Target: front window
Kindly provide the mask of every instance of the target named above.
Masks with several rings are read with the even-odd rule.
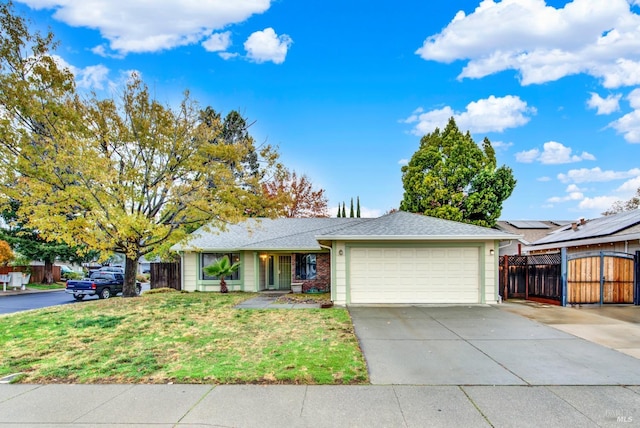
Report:
[[[240,253],[201,253],[201,280],[218,280],[219,278],[215,276],[210,276],[206,275],[203,268],[212,264],[226,256],[228,257],[231,264],[233,264],[240,261]],[[231,275],[224,279],[231,280],[240,280],[240,268]]]
[[[316,279],[317,274],[316,269],[316,254],[296,254],[296,263],[295,272],[297,280],[312,280]]]

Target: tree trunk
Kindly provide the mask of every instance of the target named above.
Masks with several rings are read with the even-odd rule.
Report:
[[[125,274],[123,288],[122,297],[137,297],[136,286],[136,278],[138,263],[138,258],[132,259],[127,256],[125,263]]]
[[[228,289],[225,282],[224,278],[221,278],[220,281],[220,293],[228,293]]]
[[[45,260],[44,269],[44,276],[43,283],[47,284],[51,284],[54,282],[53,273],[53,263],[50,261]]]

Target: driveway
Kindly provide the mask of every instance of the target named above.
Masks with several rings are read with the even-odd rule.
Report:
[[[488,305],[435,307],[427,306],[393,307],[349,307],[358,338],[369,367],[370,379],[373,384],[438,385],[640,385],[640,360],[512,313]]]

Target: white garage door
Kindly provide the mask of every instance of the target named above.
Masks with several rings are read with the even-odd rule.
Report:
[[[479,249],[475,247],[465,247],[457,248],[446,247],[442,248],[350,248],[350,291],[351,303],[476,303],[480,302],[479,283]]]

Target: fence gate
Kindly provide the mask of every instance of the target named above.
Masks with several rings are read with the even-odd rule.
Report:
[[[500,256],[500,294],[504,300],[511,298],[520,298],[556,304],[561,304],[562,298],[561,267],[561,254],[552,254],[535,255],[523,256]]]
[[[150,289],[163,288],[173,288],[177,290],[181,290],[180,271],[180,263],[150,263]]]
[[[600,252],[596,253],[571,254],[567,256],[567,304],[608,303],[634,303],[634,273],[635,267],[634,256],[630,254],[617,252]]]

